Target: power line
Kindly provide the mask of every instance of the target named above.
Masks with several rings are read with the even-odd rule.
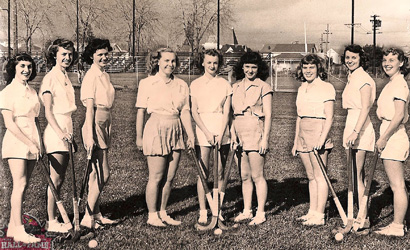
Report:
[[[376,34],[381,34],[381,32],[377,32],[378,28],[382,27],[381,26],[381,22],[383,22],[379,19],[376,19],[381,16],[375,15],[371,16],[372,19],[370,21],[373,25],[373,74],[376,74],[376,38]]]

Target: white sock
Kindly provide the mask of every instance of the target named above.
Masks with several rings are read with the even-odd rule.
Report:
[[[247,215],[252,214],[252,210],[244,209],[243,212],[243,214]]]
[[[206,217],[207,215],[207,210],[205,209],[206,210],[201,210],[199,211],[200,217],[204,217],[202,216]]]
[[[159,214],[161,218],[165,218],[167,215],[167,211],[165,210],[161,210],[159,213]]]
[[[159,219],[158,214],[158,212],[149,212],[148,215],[148,219],[155,219],[153,220],[158,219]]]

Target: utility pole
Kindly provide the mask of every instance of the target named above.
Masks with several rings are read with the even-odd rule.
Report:
[[[320,43],[320,52],[323,53],[323,44],[324,42],[323,37],[323,33],[321,34]]]
[[[220,42],[220,0],[218,0],[217,3],[217,50],[219,50]]]
[[[362,24],[358,23],[355,23],[354,20],[354,0],[352,0],[352,12],[351,23],[347,24],[345,24],[346,26],[351,27],[351,44],[354,44],[354,28],[355,26],[359,26]]]
[[[322,42],[326,44],[325,47],[325,52],[326,54],[328,50],[329,38],[329,34],[332,34],[329,29],[329,24],[327,24],[327,28],[323,34],[326,35],[326,41],[324,42]]]
[[[15,40],[14,49],[14,54],[15,56],[18,52],[18,28],[17,11],[17,0],[14,1],[15,5],[14,13],[15,15],[14,14],[15,22],[15,27],[14,36]]]
[[[376,32],[381,26],[381,20],[376,18],[380,16],[378,16],[378,15],[374,15],[370,17],[373,19],[369,20],[372,22],[373,26],[373,73],[375,76],[376,72],[376,35],[377,33],[380,34],[381,32]]]
[[[134,72],[135,70],[135,6],[136,8],[135,4],[135,0],[133,0],[133,7],[132,16],[133,14],[132,19],[132,58],[133,58],[132,60],[134,68]]]

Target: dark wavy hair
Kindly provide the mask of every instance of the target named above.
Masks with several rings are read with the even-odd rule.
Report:
[[[107,49],[109,53],[110,52],[113,50],[108,39],[105,39],[95,38],[91,40],[85,48],[84,53],[83,51],[82,57],[83,61],[90,65],[94,64],[93,63],[93,55],[97,50],[102,49]]]
[[[236,80],[240,80],[244,78],[245,76],[243,69],[243,65],[246,64],[254,64],[258,66],[258,71],[256,77],[259,78],[264,81],[268,78],[269,74],[269,70],[268,66],[266,62],[262,60],[262,58],[259,53],[255,52],[246,52],[246,53],[242,55],[238,63],[235,65],[234,72],[236,79]]]
[[[223,63],[223,57],[221,53],[218,50],[214,49],[208,49],[201,53],[200,54],[199,59],[197,65],[197,66],[203,73],[205,70],[205,69],[203,65],[204,59],[206,55],[217,57],[218,57],[218,70],[222,67]]]
[[[345,47],[343,54],[341,58],[342,64],[345,64],[345,59],[346,51],[349,51],[353,53],[359,54],[360,61],[360,65],[365,71],[367,68],[367,63],[368,59],[363,48],[359,45],[355,44],[352,44]]]
[[[159,70],[159,66],[158,63],[162,56],[162,53],[168,52],[174,54],[176,58],[176,67],[179,67],[179,63],[180,63],[177,55],[176,52],[169,48],[160,48],[154,53],[150,53],[147,59],[147,70],[151,75],[155,75]]]
[[[390,53],[393,55],[397,55],[400,62],[403,62],[403,64],[400,68],[400,72],[405,76],[406,76],[409,74],[410,70],[408,67],[409,65],[408,60],[409,62],[407,55],[406,57],[404,51],[398,48],[392,47],[387,50],[383,51],[383,56],[386,56],[390,54]]]
[[[16,73],[16,67],[20,61],[27,61],[32,63],[32,71],[30,76],[28,80],[29,81],[33,80],[36,76],[37,74],[35,61],[33,60],[31,56],[23,52],[24,53],[19,53],[13,57],[9,59],[6,65],[6,75],[5,79],[7,85],[11,83],[11,82],[14,78]]]
[[[305,77],[303,75],[302,69],[303,65],[312,64],[316,65],[317,73],[317,77],[318,77],[322,80],[326,80],[327,78],[327,74],[321,62],[321,59],[315,54],[307,54],[309,55],[305,55],[301,60],[297,68],[296,73],[296,78],[297,80],[302,82],[306,81]]]
[[[78,54],[75,50],[74,43],[71,41],[63,38],[59,38],[59,39],[54,40],[46,52],[46,54],[47,66],[50,68],[56,65],[56,58],[59,47],[61,47],[67,50],[72,50],[73,52],[72,63],[71,61],[70,67],[72,66],[74,62],[78,59]]]

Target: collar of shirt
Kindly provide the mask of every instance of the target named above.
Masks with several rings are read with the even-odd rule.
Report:
[[[252,86],[256,87],[260,86],[260,81],[262,81],[258,78],[254,79],[256,80],[250,81],[249,81],[244,78],[242,81],[243,87],[245,91],[249,90]]]
[[[58,67],[54,66],[51,71],[52,73],[56,75],[57,78],[60,83],[60,84],[65,85],[66,85],[66,76],[68,79],[67,73],[63,73]]]
[[[158,74],[160,73],[156,73],[153,77],[154,77],[154,81],[152,82],[153,84],[158,83],[164,83],[162,84],[168,85],[174,81],[175,79],[174,75],[172,73],[170,79],[168,81],[164,81],[162,77]]]
[[[105,71],[101,71],[98,67],[98,66],[93,63],[90,68],[90,70],[92,73],[92,74],[97,76],[100,77],[105,73]]]
[[[364,68],[363,70],[362,66],[360,66],[353,71],[354,72],[349,72],[348,76],[348,80],[355,75],[359,75],[363,73],[364,72]]]
[[[30,89],[29,85],[28,85],[26,81],[24,84],[23,84],[14,78],[11,83],[10,83],[17,92],[20,93],[24,94],[25,92],[26,91]]]
[[[399,73],[395,75],[391,78],[390,79],[389,83],[394,82],[394,81],[403,79],[404,81],[404,75],[400,73]]]

